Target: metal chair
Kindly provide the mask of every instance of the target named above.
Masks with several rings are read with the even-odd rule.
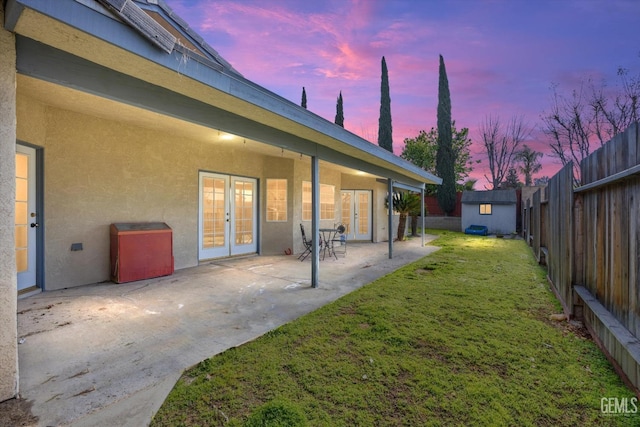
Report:
[[[332,250],[337,259],[337,253],[344,254],[346,257],[347,245],[347,236],[346,232],[347,230],[347,226],[343,224],[338,224],[335,228],[337,231],[334,236],[331,242],[332,246]],[[336,248],[339,248],[337,252],[336,253]]]
[[[312,251],[312,240],[307,240],[304,227],[303,224],[300,224],[301,233],[304,247],[304,252],[300,254],[298,258],[299,260],[304,261],[308,255],[310,255]]]

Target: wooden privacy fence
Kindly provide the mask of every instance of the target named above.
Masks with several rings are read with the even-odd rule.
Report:
[[[550,180],[548,186],[523,203],[523,232],[539,261],[548,266],[548,280],[562,304],[565,314],[583,319],[594,339],[605,352],[621,375],[638,392],[640,385],[640,291],[640,147],[639,125],[635,123],[580,163],[581,178],[579,187],[574,189],[573,166],[568,164]]]

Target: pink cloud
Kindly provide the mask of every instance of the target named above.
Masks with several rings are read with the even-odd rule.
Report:
[[[342,91],[345,104],[345,128],[369,140],[376,141],[379,114],[380,58],[385,55],[389,69],[395,153],[401,153],[404,139],[435,126],[438,89],[438,54],[444,54],[452,97],[452,113],[458,127],[469,127],[473,143],[472,152],[479,158],[485,157],[478,136],[477,127],[486,114],[496,114],[506,119],[515,114],[524,114],[528,120],[539,125],[540,114],[549,106],[551,83],[558,83],[560,89],[572,90],[587,75],[597,79],[608,76],[630,61],[619,63],[608,58],[611,51],[625,47],[628,55],[634,55],[629,42],[637,39],[632,29],[633,17],[640,11],[635,2],[615,2],[603,8],[601,3],[568,2],[555,4],[553,13],[534,2],[499,3],[491,2],[390,2],[370,0],[329,0],[322,2],[227,0],[205,1],[167,0],[171,7],[247,78],[294,102],[299,102],[302,86],[306,88],[310,110],[333,122],[337,92]],[[544,136],[537,133],[529,143],[539,151],[549,152]],[[550,156],[544,155],[544,174],[559,167]],[[486,167],[483,162],[473,174],[482,177]],[[603,26],[616,13],[615,25]],[[620,30],[627,31],[627,36],[612,36]]]

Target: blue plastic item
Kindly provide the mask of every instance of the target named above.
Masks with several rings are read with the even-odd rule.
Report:
[[[488,229],[486,226],[480,225],[471,225],[465,229],[465,234],[478,235],[487,236],[488,234]]]

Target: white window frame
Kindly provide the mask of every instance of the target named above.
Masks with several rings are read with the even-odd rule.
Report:
[[[481,203],[479,206],[479,214],[482,215],[492,215],[492,204],[490,203]]]
[[[320,184],[320,220],[335,220],[335,186],[327,184]],[[302,190],[302,221],[311,221],[311,191],[312,187],[310,181],[303,181]]]
[[[266,181],[266,213],[267,211],[266,220],[268,222],[284,222],[288,221],[288,198],[287,194],[288,188],[288,179],[267,178]],[[271,188],[270,183],[275,183],[277,188]],[[280,188],[283,184],[284,188]]]

